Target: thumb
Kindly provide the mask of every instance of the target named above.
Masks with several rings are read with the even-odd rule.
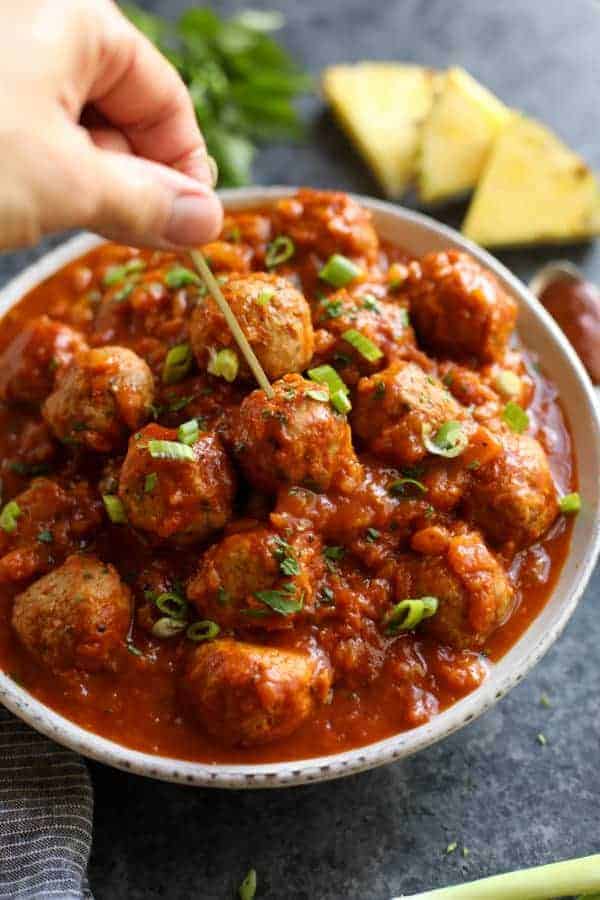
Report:
[[[85,180],[92,186],[90,205],[84,222],[79,223],[111,239],[128,244],[161,248],[198,245],[216,239],[221,228],[223,214],[220,200],[210,187],[166,166],[128,154],[111,151],[90,145],[85,156]]]

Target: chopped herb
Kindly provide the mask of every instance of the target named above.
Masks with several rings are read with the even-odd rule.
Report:
[[[577,492],[573,492],[562,497],[559,502],[560,511],[566,515],[574,515],[581,511],[582,504],[580,494]]]
[[[400,496],[406,496],[411,488],[415,489],[419,492],[423,494],[427,492],[427,487],[417,479],[409,477],[401,477],[391,483],[388,487],[388,492]]]
[[[376,397],[380,397],[384,395],[386,391],[386,385],[384,381],[377,381],[376,384],[374,394]]]
[[[329,391],[329,398],[331,403],[338,412],[345,414],[351,410],[351,403],[348,396],[348,388],[334,368],[329,365],[322,365],[308,370],[308,378],[315,382],[326,385]]]
[[[329,605],[334,603],[334,593],[332,589],[328,586],[324,586],[320,592],[320,602],[325,605]]]
[[[180,411],[186,407],[194,398],[191,396],[185,396],[170,402],[167,408],[168,412],[176,412]]]
[[[546,708],[551,708],[551,702],[548,696],[545,693],[540,696],[540,705],[541,705]]]
[[[365,359],[370,362],[374,362],[383,357],[383,352],[367,337],[354,329],[349,329],[343,333],[342,338],[350,344]]]
[[[456,421],[448,421],[441,426],[433,437],[431,436],[432,430],[431,426],[427,425],[423,425],[422,430],[422,434],[424,446],[430,453],[447,458],[454,458],[460,455],[466,448],[469,442],[468,436],[460,422]]]
[[[21,509],[16,501],[12,500],[5,505],[0,513],[0,528],[7,533],[13,533],[17,527],[17,519],[21,516],[22,512]]]
[[[368,310],[378,313],[379,311],[379,306],[376,298],[370,294],[366,294],[362,299],[363,303],[363,307]]]
[[[102,497],[106,511],[111,522],[115,524],[123,524],[127,523],[127,516],[122,502],[118,496],[110,494],[104,494]]]
[[[166,617],[162,617],[153,624],[151,631],[152,635],[160,639],[167,639],[178,635],[186,628],[187,622],[183,620]]]
[[[458,847],[458,844],[455,840],[447,845],[445,852],[448,856],[456,851]]]
[[[305,395],[312,399],[316,401],[324,402],[328,402],[330,398],[328,391],[321,391],[316,389],[314,390],[306,390]]]
[[[127,299],[132,293],[134,289],[139,282],[140,278],[139,276],[131,276],[121,289],[113,295],[112,300],[115,302],[121,302]]]
[[[464,846],[463,845],[462,851],[462,855],[465,859],[470,855],[470,851],[468,847]]]
[[[207,369],[208,373],[217,377],[221,377],[230,383],[236,379],[239,369],[239,360],[235,351],[231,349],[222,349],[216,352],[212,349]]]
[[[476,470],[481,467],[481,462],[478,460],[472,460],[472,461],[468,463],[466,468],[469,470]]]
[[[176,265],[169,270],[165,276],[165,284],[171,289],[179,289],[186,286],[193,285],[200,285],[202,282],[199,276],[193,271],[186,267]]]
[[[162,380],[164,384],[174,384],[179,382],[187,375],[191,368],[193,360],[193,356],[191,348],[187,342],[173,347],[168,351],[165,361],[162,374]]]
[[[345,556],[345,548],[338,546],[326,546],[323,550],[323,554],[327,568],[331,571],[335,571],[337,562],[339,562]]]
[[[266,288],[261,291],[256,301],[260,306],[267,306],[275,294],[274,288]]]
[[[231,596],[223,587],[219,587],[217,594],[217,602],[220,606],[225,607],[229,605],[231,601]]]
[[[326,317],[329,318],[336,318],[342,315],[344,311],[342,302],[339,298],[334,300],[326,300],[322,301],[321,305]]]
[[[38,533],[37,540],[42,543],[48,543],[46,544],[52,543],[54,539],[51,530],[45,529]]]
[[[396,604],[386,616],[383,623],[386,628],[386,634],[393,636],[401,632],[413,630],[425,619],[433,616],[437,611],[439,602],[436,597],[425,596],[421,598],[403,600]]]
[[[303,607],[303,600],[302,595],[299,600],[292,598],[296,591],[295,585],[289,583],[280,590],[267,590],[255,592],[254,597],[279,614],[286,616],[301,611]]]
[[[239,243],[241,239],[241,232],[239,226],[233,226],[230,230],[226,236],[226,240],[235,243]]]
[[[296,557],[293,547],[287,542],[278,536],[273,539],[274,548],[273,553],[275,558],[279,563],[280,572],[289,577],[300,574],[300,565]]]
[[[172,619],[187,619],[189,610],[188,604],[184,597],[174,592],[163,592],[154,598],[155,603],[160,612]]]
[[[270,269],[278,266],[290,259],[295,254],[295,247],[294,243],[290,237],[286,235],[280,235],[267,245],[265,256],[265,266]]]
[[[130,274],[143,271],[146,267],[146,263],[141,258],[135,258],[123,264],[112,266],[107,270],[103,278],[103,282],[104,286],[109,287],[114,285],[123,280]]]
[[[158,479],[157,473],[153,472],[146,475],[144,483],[144,493],[151,493],[156,486]]]
[[[410,326],[410,318],[408,310],[403,308],[398,311],[398,313],[402,326],[406,328]]]
[[[526,411],[517,403],[513,401],[509,401],[504,408],[502,415],[502,419],[509,427],[513,431],[520,434],[524,432],[529,426],[529,417]]]
[[[194,461],[195,457],[193,449],[185,444],[178,442],[166,440],[149,440],[147,446],[151,457],[155,459],[162,459],[180,461]]]
[[[238,890],[239,900],[254,900],[256,894],[257,882],[257,875],[255,869],[250,869],[241,884]]]
[[[344,287],[353,281],[362,274],[361,268],[348,258],[340,254],[333,254],[324,265],[319,272],[319,276],[322,280],[326,281],[334,287],[339,288]]]
[[[140,657],[144,655],[141,650],[134,645],[132,641],[128,640],[126,643],[126,645],[128,652],[135,656]]]
[[[199,425],[197,419],[192,419],[181,424],[178,429],[177,433],[177,437],[180,442],[187,445],[192,445],[199,439]]]
[[[548,743],[548,741],[546,737],[543,733],[539,733],[536,738],[537,742],[542,746],[546,746]]]
[[[522,387],[522,383],[520,377],[512,371],[505,370],[498,373],[494,379],[493,383],[495,388],[501,396],[508,400],[515,400],[521,395]]]
[[[220,632],[220,627],[216,622],[209,620],[203,620],[201,621],[196,621],[187,628],[186,637],[195,642],[200,642],[214,639]]]
[[[372,543],[376,542],[380,538],[380,533],[376,528],[369,527],[366,531],[366,538],[367,542]]]

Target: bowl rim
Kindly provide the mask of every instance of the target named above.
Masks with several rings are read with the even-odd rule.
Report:
[[[176,759],[135,750],[98,735],[74,723],[38,700],[0,670],[0,702],[12,712],[44,735],[88,757],[116,768],[161,780],[202,787],[238,788],[275,788],[325,781],[353,774],[407,757],[450,735],[484,713],[519,682],[541,658],[560,635],[574,611],[589,581],[600,551],[600,510],[595,509],[581,565],[568,587],[552,625],[534,646],[527,647],[527,635],[535,620],[506,654],[494,666],[482,685],[425,724],[364,746],[326,756],[264,764],[215,764]],[[539,321],[571,369],[588,407],[592,439],[589,446],[600,448],[600,412],[590,380],[575,352],[556,323],[525,285],[491,255],[449,227],[421,213],[388,202],[350,193],[353,198],[374,212],[416,225],[464,249],[492,271],[509,290]],[[66,241],[44,255],[0,289],[0,315],[4,315],[26,292],[69,262],[103,242],[102,238],[84,232]],[[262,187],[221,190],[220,195],[226,208],[235,209],[267,203],[295,192],[297,188],[288,186]]]

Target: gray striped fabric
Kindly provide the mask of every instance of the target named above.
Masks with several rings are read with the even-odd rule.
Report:
[[[73,900],[92,897],[87,881],[87,864],[91,845],[93,798],[90,778],[84,763],[76,754],[58,746],[0,708],[0,899],[25,900],[47,898]]]

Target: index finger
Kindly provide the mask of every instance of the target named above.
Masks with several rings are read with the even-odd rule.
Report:
[[[185,85],[174,68],[151,43],[114,8],[119,20],[118,27],[111,29],[102,66],[93,85],[88,99],[112,125],[122,131],[134,152],[138,155],[172,167],[208,185],[212,184],[213,175],[208,159],[205,143],[197,123],[192,103]]]

